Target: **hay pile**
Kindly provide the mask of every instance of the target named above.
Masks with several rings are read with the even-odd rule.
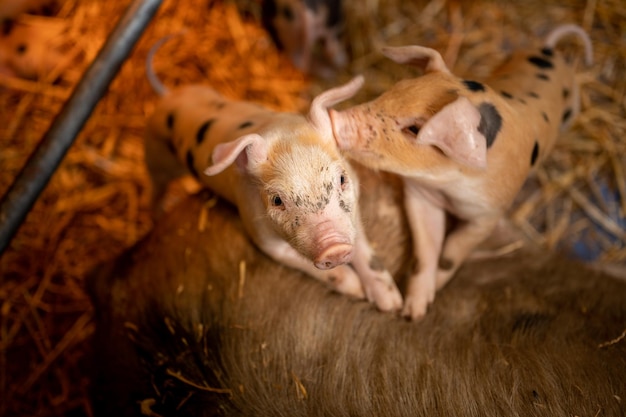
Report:
[[[414,76],[418,72],[386,61],[377,51],[381,45],[417,43],[437,48],[457,73],[482,79],[515,46],[526,46],[561,22],[577,22],[592,35],[596,62],[591,69],[581,69],[583,111],[573,129],[564,134],[548,161],[530,180],[511,216],[530,238],[549,248],[561,248],[583,236],[600,245],[598,252],[602,263],[626,263],[626,238],[622,221],[626,213],[625,157],[626,153],[625,81],[626,57],[626,5],[620,1],[529,1],[503,5],[499,2],[479,1],[463,4],[459,1],[346,0],[346,36],[354,61],[336,80],[319,81],[302,76],[273,46],[258,22],[259,2],[183,1],[165,0],[156,18],[110,88],[6,252],[0,258],[0,415],[91,415],[87,399],[88,379],[85,360],[93,327],[90,306],[82,285],[85,274],[100,262],[110,260],[143,236],[151,227],[147,194],[148,182],[142,160],[143,123],[157,99],[145,79],[144,65],[147,51],[157,39],[185,28],[187,34],[164,45],[155,60],[155,68],[166,85],[207,82],[227,96],[260,102],[277,109],[300,111],[306,109],[312,95],[357,73],[366,75],[367,85],[354,101],[372,98],[400,78]],[[50,24],[62,26],[61,35],[51,41],[66,55],[55,72],[38,82],[0,77],[0,194],[4,193],[97,52],[129,2],[102,0],[67,0]],[[60,73],[62,81],[51,84]]]

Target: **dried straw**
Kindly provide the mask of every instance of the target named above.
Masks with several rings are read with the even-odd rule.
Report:
[[[142,145],[144,121],[157,99],[145,79],[144,65],[148,49],[158,38],[185,29],[186,33],[163,46],[155,59],[155,69],[167,86],[206,82],[229,97],[260,102],[279,110],[304,111],[313,94],[362,72],[368,82],[354,102],[374,97],[400,79],[417,75],[417,70],[390,63],[378,52],[382,45],[420,44],[437,48],[458,74],[482,79],[515,47],[528,45],[561,22],[581,23],[592,37],[595,49],[595,66],[580,71],[582,112],[571,130],[564,134],[545,164],[532,175],[511,213],[511,218],[531,239],[548,248],[561,248],[582,236],[588,236],[601,246],[601,262],[626,264],[626,238],[621,221],[626,214],[626,116],[626,82],[623,76],[626,65],[626,4],[619,0],[509,2],[441,0],[423,1],[380,0],[346,1],[346,39],[354,61],[333,80],[313,80],[301,74],[274,48],[264,30],[258,26],[259,2],[235,2],[165,1],[158,14],[47,187],[0,262],[0,415],[64,415],[70,412],[90,415],[84,362],[93,328],[90,305],[82,287],[85,274],[98,263],[112,259],[151,228]],[[65,53],[52,74],[37,81],[0,77],[0,194],[6,191],[126,7],[127,1],[97,0],[88,1],[66,0],[58,15],[48,22],[61,32],[50,44]],[[606,189],[615,190],[616,201],[606,199]]]

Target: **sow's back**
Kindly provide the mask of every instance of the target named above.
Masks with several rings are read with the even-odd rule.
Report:
[[[89,280],[97,318],[93,387],[94,409],[98,415],[139,416],[427,416],[444,415],[467,416],[622,416],[626,409],[626,341],[623,337],[626,320],[626,282],[551,255],[523,252],[495,259],[470,262],[461,268],[458,277],[445,287],[421,322],[409,322],[393,314],[379,312],[370,304],[331,292],[321,284],[270,260],[250,244],[233,209],[219,202],[214,206],[199,195],[180,204],[150,235],[110,267],[100,271]],[[369,236],[392,273],[401,278],[410,268],[410,243],[398,193],[382,185],[362,194]],[[362,178],[363,187],[393,179]]]

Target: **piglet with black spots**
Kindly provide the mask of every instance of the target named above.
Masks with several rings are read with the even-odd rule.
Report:
[[[401,81],[376,99],[341,112],[330,111],[334,132],[340,148],[349,156],[369,167],[396,173],[404,177],[405,204],[413,236],[415,254],[418,259],[417,267],[409,281],[403,314],[414,319],[423,317],[437,290],[445,285],[474,248],[492,232],[523,184],[529,172],[552,148],[560,131],[569,125],[580,109],[574,69],[554,48],[564,35],[576,35],[584,43],[586,63],[590,66],[592,59],[592,47],[588,35],[577,25],[563,25],[551,31],[541,48],[518,52],[500,67],[485,83],[459,78],[452,74],[437,51],[422,46],[385,47],[383,53],[396,62],[414,65],[424,70],[424,76]],[[456,225],[446,234],[446,214],[456,217]]]
[[[148,74],[153,86],[163,97],[149,121],[146,148],[147,165],[153,179],[156,196],[160,195],[168,181],[189,171],[204,185],[236,206],[249,237],[263,252],[279,262],[302,271],[326,283],[336,291],[360,298],[365,296],[383,311],[398,310],[402,305],[401,295],[392,277],[377,258],[364,233],[358,206],[358,179],[348,162],[342,158],[336,146],[326,108],[355,94],[362,84],[362,78],[357,78],[343,86],[326,91],[313,100],[308,118],[299,114],[275,112],[255,104],[229,100],[208,87],[195,85],[167,92],[148,65]]]

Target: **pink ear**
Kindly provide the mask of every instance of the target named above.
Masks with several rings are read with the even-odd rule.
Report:
[[[486,168],[487,141],[484,135],[478,131],[481,120],[481,115],[477,108],[465,97],[461,97],[446,106],[427,121],[417,134],[416,143],[432,145],[438,148],[447,156],[453,160],[469,167],[482,169]]]
[[[412,65],[422,69],[425,72],[441,72],[451,74],[439,52],[433,49],[415,45],[411,46],[393,47],[382,47],[382,53],[396,63]]]
[[[214,148],[212,156],[213,165],[207,168],[204,173],[209,176],[215,175],[223,171],[234,162],[236,161],[239,168],[243,171],[249,171],[267,159],[267,143],[263,137],[255,133],[243,136],[233,141],[219,144]]]
[[[348,99],[354,96],[362,86],[364,82],[364,78],[361,74],[353,78],[347,83],[337,87],[327,90],[313,99],[309,113],[309,118],[315,128],[326,138],[333,138],[333,127],[328,112],[328,108],[340,102]]]

